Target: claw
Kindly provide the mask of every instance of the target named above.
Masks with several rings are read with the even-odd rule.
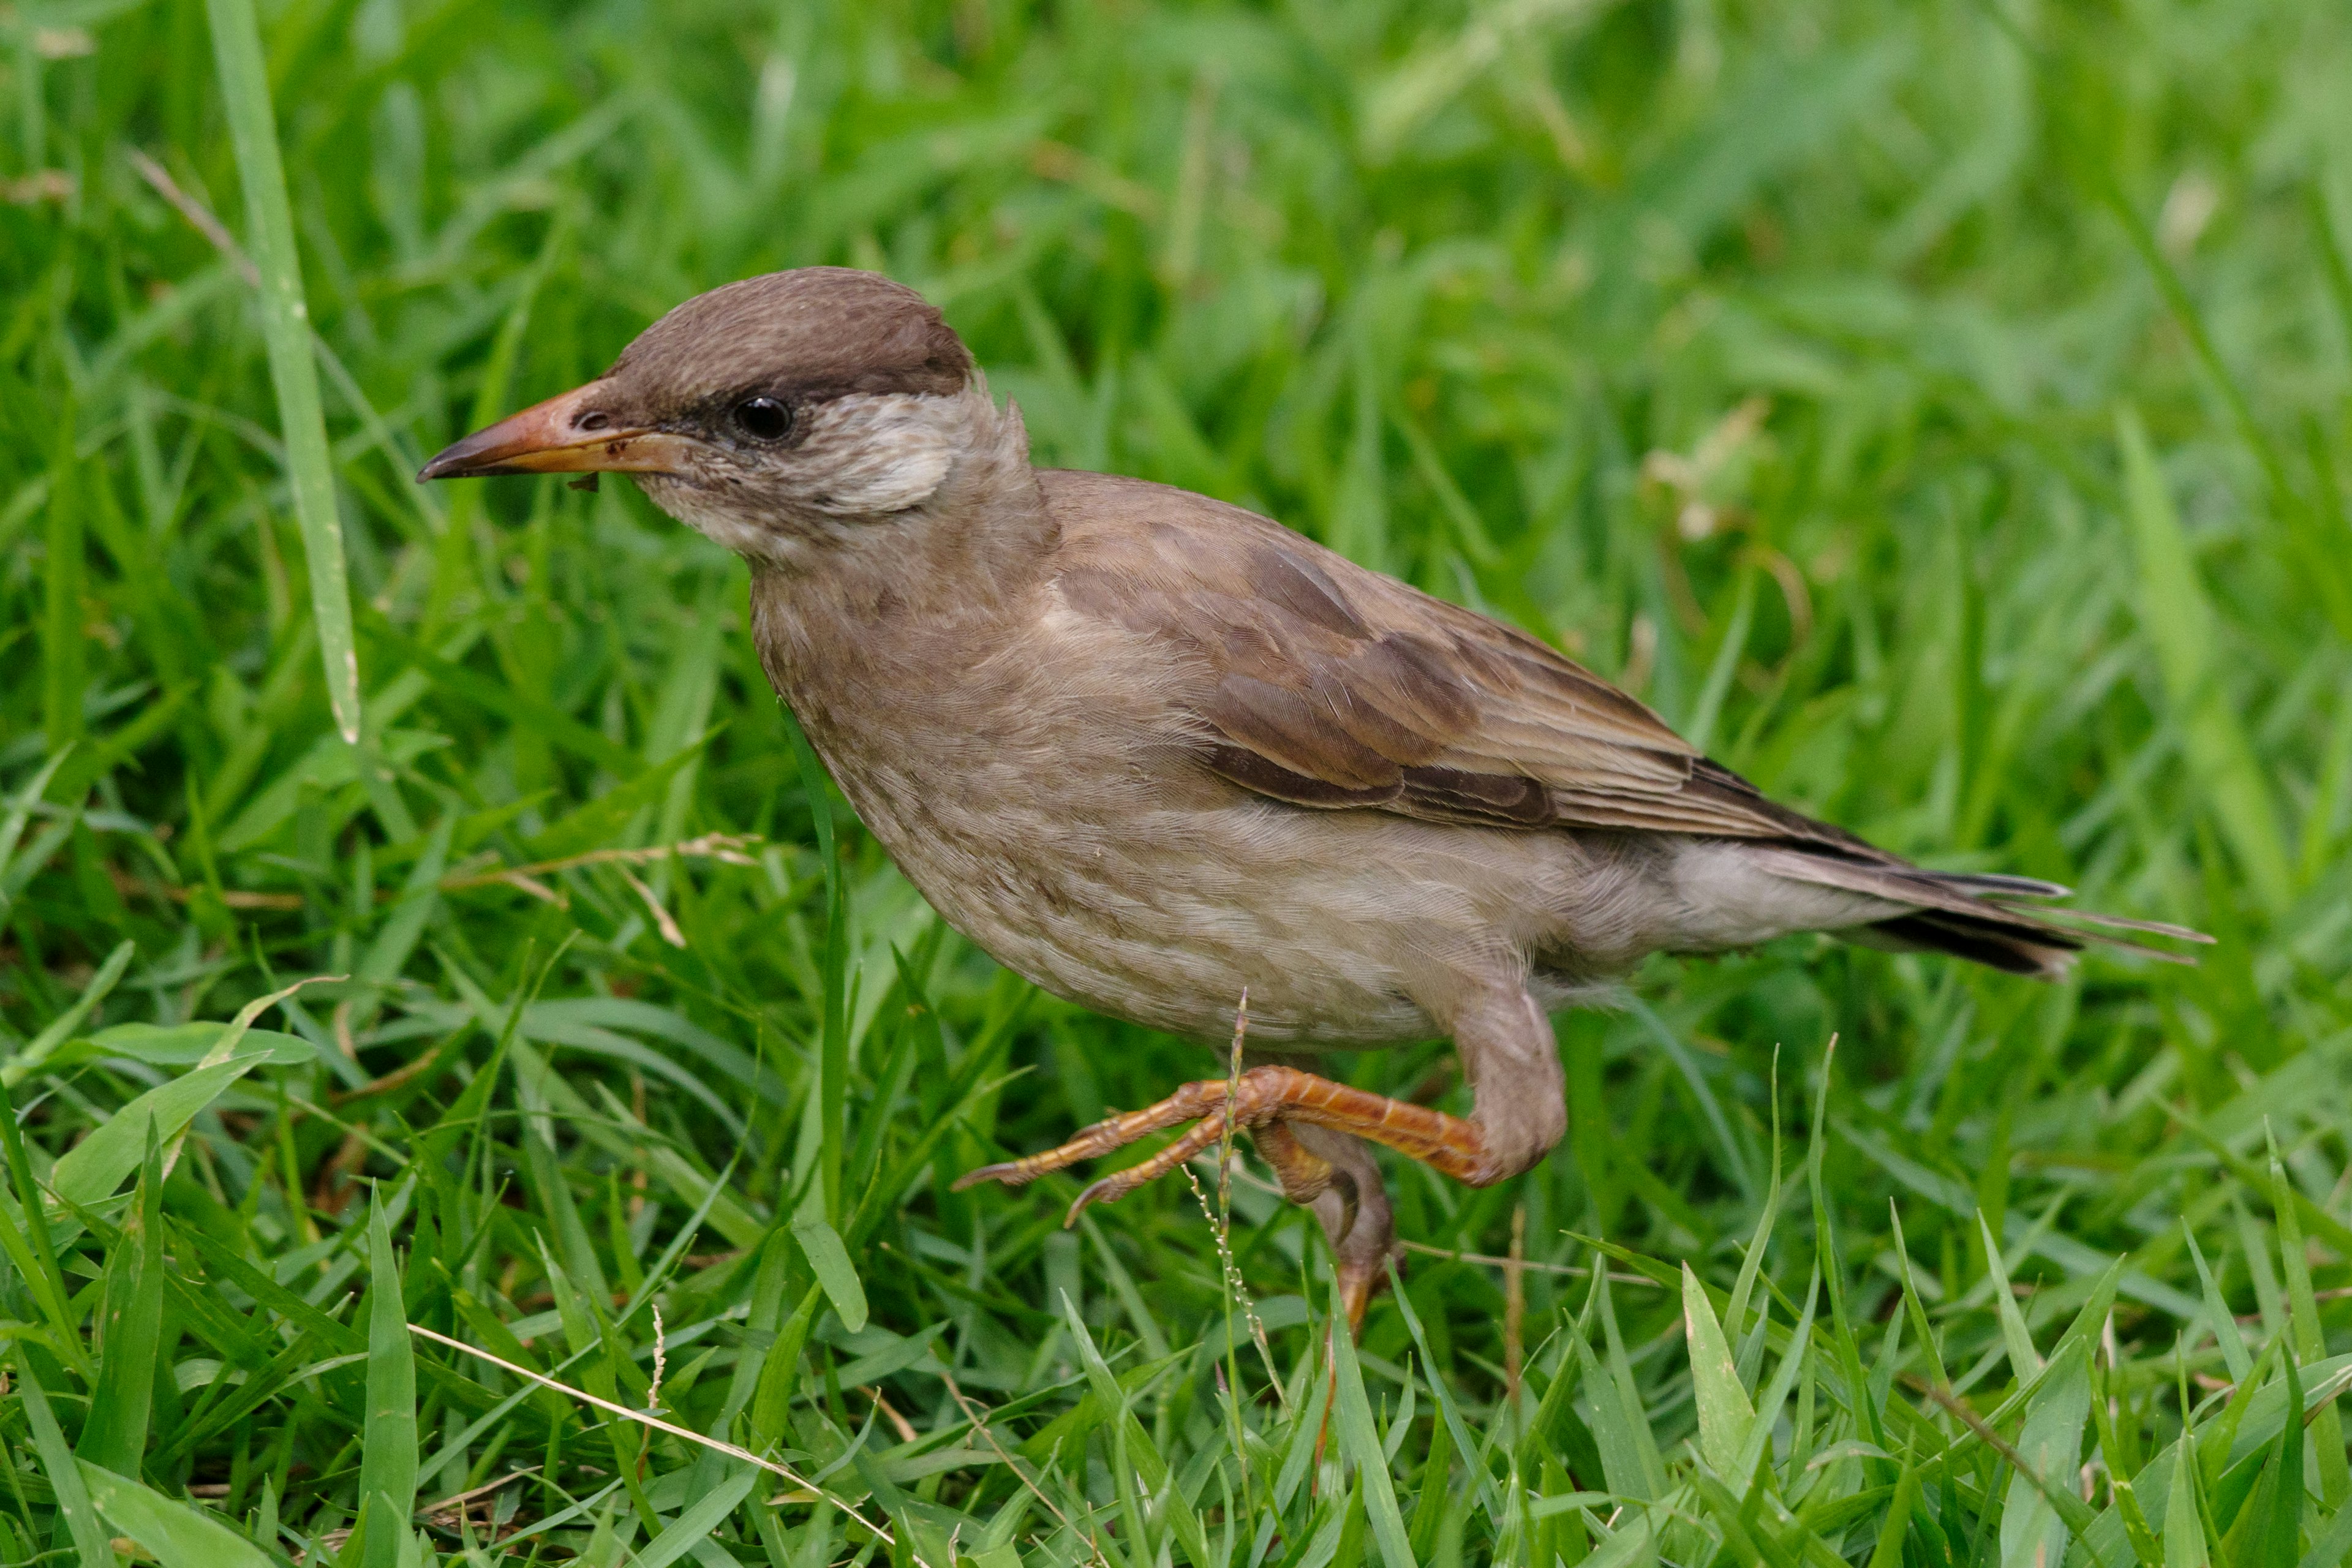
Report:
[[[1074,1227],[1083,1211],[1096,1203],[1114,1201],[1125,1194],[1118,1174],[1098,1178],[1081,1191],[1066,1214],[1065,1229]]]
[[[1341,1223],[1329,1238],[1335,1250],[1352,1231],[1359,1216],[1360,1198],[1360,1189],[1353,1174],[1345,1170],[1333,1167],[1329,1185],[1340,1193],[1342,1206]],[[1360,1317],[1360,1310],[1355,1315]]]
[[[991,1164],[968,1172],[952,1182],[950,1191],[961,1192],[982,1183],[992,1181],[1000,1182],[1009,1188],[1018,1188],[1033,1179],[1034,1173],[1024,1168],[1024,1162],[1015,1161]]]

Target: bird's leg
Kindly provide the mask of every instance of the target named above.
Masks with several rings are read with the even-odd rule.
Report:
[[[1189,1130],[1149,1159],[1089,1184],[1070,1206],[1069,1223],[1090,1204],[1115,1200],[1219,1142],[1228,1124],[1251,1132],[1293,1200],[1311,1202],[1332,1237],[1352,1317],[1359,1315],[1376,1287],[1393,1239],[1388,1207],[1375,1168],[1356,1139],[1384,1144],[1473,1186],[1486,1186],[1528,1169],[1559,1141],[1566,1126],[1561,1070],[1549,1022],[1522,988],[1481,988],[1446,1010],[1473,1089],[1474,1111],[1468,1120],[1365,1091],[1278,1063],[1251,1068],[1230,1084],[1223,1078],[1190,1082],[1153,1107],[1106,1118],[1054,1150],[970,1172],[954,1184],[958,1190],[992,1179],[1017,1187],[1046,1173],[1101,1156],[1151,1132],[1191,1121]],[[1340,1187],[1353,1189],[1353,1209]]]
[[[1461,1178],[1474,1185],[1488,1185],[1531,1169],[1560,1141],[1566,1131],[1565,1089],[1557,1037],[1549,1019],[1520,983],[1486,984],[1467,993],[1440,1016],[1447,1017],[1473,1097],[1473,1117],[1479,1137],[1482,1160],[1478,1175]]]
[[[1222,1138],[1228,1117],[1237,1130],[1256,1130],[1275,1121],[1333,1128],[1385,1144],[1474,1185],[1493,1182],[1478,1126],[1473,1121],[1337,1083],[1285,1065],[1266,1065],[1247,1069],[1235,1080],[1239,1096],[1228,1106],[1226,1079],[1193,1080],[1151,1108],[1106,1118],[1055,1150],[970,1172],[956,1183],[959,1189],[991,1179],[1017,1186],[1041,1174],[1108,1153],[1150,1132],[1190,1121],[1194,1124],[1184,1135],[1142,1163],[1097,1181],[1079,1195],[1071,1215],[1094,1202],[1112,1200],[1182,1163]]]
[[[1054,1150],[970,1172],[956,1183],[959,1189],[990,1179],[1018,1186],[1045,1173],[1108,1153],[1150,1133],[1188,1121],[1194,1124],[1184,1135],[1138,1166],[1102,1178],[1079,1195],[1071,1214],[1095,1202],[1112,1200],[1181,1163],[1222,1138],[1228,1118],[1238,1131],[1260,1129],[1276,1121],[1330,1129],[1386,1145],[1471,1185],[1486,1186],[1530,1167],[1557,1141],[1564,1123],[1558,1062],[1549,1028],[1531,1001],[1521,995],[1517,1009],[1503,1009],[1500,1021],[1517,1027],[1474,1037],[1466,1028],[1457,1037],[1474,1087],[1474,1114],[1466,1120],[1341,1084],[1281,1064],[1255,1067],[1239,1075],[1237,1097],[1228,1105],[1228,1080],[1220,1079],[1192,1081],[1153,1107],[1108,1117]],[[1313,1168],[1297,1160],[1298,1180],[1313,1182]],[[1536,1103],[1525,1103],[1525,1091],[1532,1089]]]

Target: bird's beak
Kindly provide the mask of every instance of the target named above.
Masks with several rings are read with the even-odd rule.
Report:
[[[648,426],[598,423],[597,401],[603,382],[593,382],[521,411],[467,437],[440,452],[418,472],[419,482],[441,479],[530,473],[680,473],[692,439]]]

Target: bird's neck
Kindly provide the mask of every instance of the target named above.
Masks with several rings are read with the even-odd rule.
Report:
[[[753,562],[754,630],[770,679],[815,734],[831,727],[828,714],[855,710],[884,691],[918,703],[961,689],[984,676],[985,658],[1028,621],[1049,576],[1057,531],[1029,460],[1026,437],[1016,407],[995,408],[977,387],[970,437],[933,496],[918,508],[850,530],[804,570]]]

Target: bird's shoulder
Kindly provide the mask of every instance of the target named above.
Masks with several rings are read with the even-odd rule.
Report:
[[[1053,612],[1073,624],[1158,645],[1191,670],[1185,706],[1203,763],[1245,789],[1305,805],[1381,808],[1416,817],[1524,826],[1573,825],[1758,836],[1787,831],[1788,817],[1734,775],[1705,761],[1650,709],[1531,636],[1352,563],[1276,522],[1227,503],[1143,480],[1047,469],[1039,483],[1057,526]]]

